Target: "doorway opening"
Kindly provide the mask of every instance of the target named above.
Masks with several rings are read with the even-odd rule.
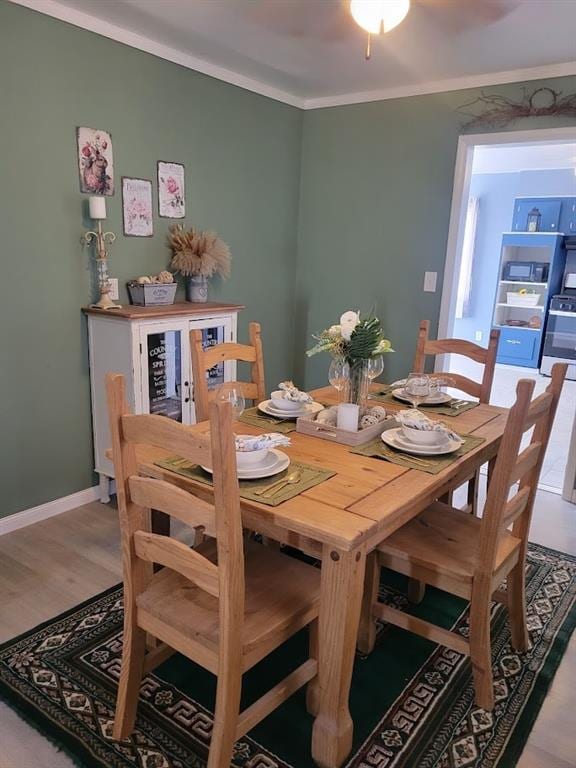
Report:
[[[548,386],[551,364],[560,359],[570,362],[569,377],[565,384],[540,479],[541,487],[576,502],[576,128],[465,136],[459,142],[439,331],[439,338],[463,338],[486,347],[492,327],[500,331],[497,363],[490,403],[510,408],[514,401],[517,382],[522,378],[535,378],[537,395]],[[459,356],[452,355],[442,362],[443,369],[479,379],[478,365]]]

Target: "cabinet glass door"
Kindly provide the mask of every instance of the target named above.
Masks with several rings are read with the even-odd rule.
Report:
[[[231,318],[228,316],[220,318],[212,318],[195,321],[191,321],[190,325],[190,329],[194,329],[201,330],[204,349],[223,343],[233,341],[235,335]],[[216,365],[207,372],[208,385],[209,389],[215,389],[226,381],[230,381],[236,379],[236,363],[233,361],[227,361]],[[193,404],[191,409],[194,411]]]
[[[188,374],[187,327],[164,327],[160,325],[143,329],[143,335],[141,341],[141,352],[143,359],[143,378],[144,412],[162,415],[179,422],[189,423],[190,384]]]

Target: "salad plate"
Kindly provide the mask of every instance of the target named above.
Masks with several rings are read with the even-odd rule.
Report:
[[[414,443],[404,437],[401,427],[386,430],[382,433],[381,438],[383,442],[391,447],[404,452],[416,455],[442,455],[451,453],[461,447],[462,441],[446,436],[444,440],[435,445],[422,445]]]
[[[451,402],[453,398],[445,392],[438,392],[434,394],[428,395],[424,401],[419,404],[421,406],[425,406],[442,405]],[[403,402],[411,403],[412,401],[410,396],[406,392],[405,388],[400,388],[392,391],[392,396]]]
[[[290,459],[288,455],[277,449],[270,449],[263,461],[253,465],[248,468],[237,468],[237,475],[239,479],[258,479],[272,476],[278,474],[286,469],[290,464]],[[212,470],[208,467],[202,466],[205,471],[212,474]]]
[[[324,406],[319,403],[314,402],[309,404],[306,404],[301,408],[297,410],[281,410],[275,407],[270,399],[258,404],[258,410],[268,415],[278,418],[291,419],[295,419],[301,416],[315,414],[324,409]]]

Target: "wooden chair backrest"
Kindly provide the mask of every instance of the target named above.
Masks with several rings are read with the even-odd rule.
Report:
[[[246,345],[228,342],[216,345],[204,350],[202,343],[202,331],[193,329],[190,333],[190,342],[196,417],[197,421],[203,421],[208,420],[209,404],[215,395],[215,390],[208,389],[208,382],[206,374],[213,366],[226,361],[241,361],[251,363],[251,382],[236,382],[246,399],[261,402],[266,398],[263,355],[260,324],[252,321],[249,325],[249,332],[250,344]]]
[[[482,521],[479,542],[479,568],[484,576],[493,573],[499,543],[506,530],[512,526],[512,534],[521,540],[524,551],[527,544],[533,506],[542,465],[568,365],[557,363],[552,368],[551,381],[544,393],[531,400],[535,382],[531,379],[521,379],[517,385],[517,399],[509,414],[489,488]],[[521,451],[521,445],[524,434],[534,428],[529,445]],[[515,494],[510,497],[510,489],[518,483]]]
[[[132,604],[150,582],[153,562],[178,572],[202,590],[219,599],[220,625],[220,653],[237,651],[244,612],[244,564],[242,530],[231,405],[225,402],[215,402],[210,405],[210,435],[201,433],[197,427],[186,426],[159,415],[133,415],[126,402],[124,377],[119,374],[107,374],[106,381],[109,417],[121,533],[125,599]],[[163,480],[139,476],[135,449],[137,444],[156,447],[213,469],[214,506],[184,490]],[[217,539],[218,565],[171,537],[151,533],[150,509],[159,510],[192,527],[203,526],[208,534]]]
[[[488,349],[468,341],[460,339],[453,339],[433,340],[429,339],[430,322],[426,319],[420,322],[413,372],[425,372],[426,357],[444,354],[455,354],[464,356],[484,366],[483,371],[482,382],[476,382],[467,377],[457,373],[450,372],[449,376],[454,382],[454,386],[473,397],[477,397],[481,403],[489,403],[495,368],[497,351],[500,332],[496,329],[491,330]]]

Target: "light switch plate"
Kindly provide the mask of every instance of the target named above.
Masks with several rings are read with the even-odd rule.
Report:
[[[109,282],[110,292],[109,296],[113,301],[117,301],[119,298],[119,287],[117,278],[109,278]]]
[[[424,279],[424,286],[423,290],[426,292],[436,292],[437,280],[437,272],[430,272],[426,271]]]

